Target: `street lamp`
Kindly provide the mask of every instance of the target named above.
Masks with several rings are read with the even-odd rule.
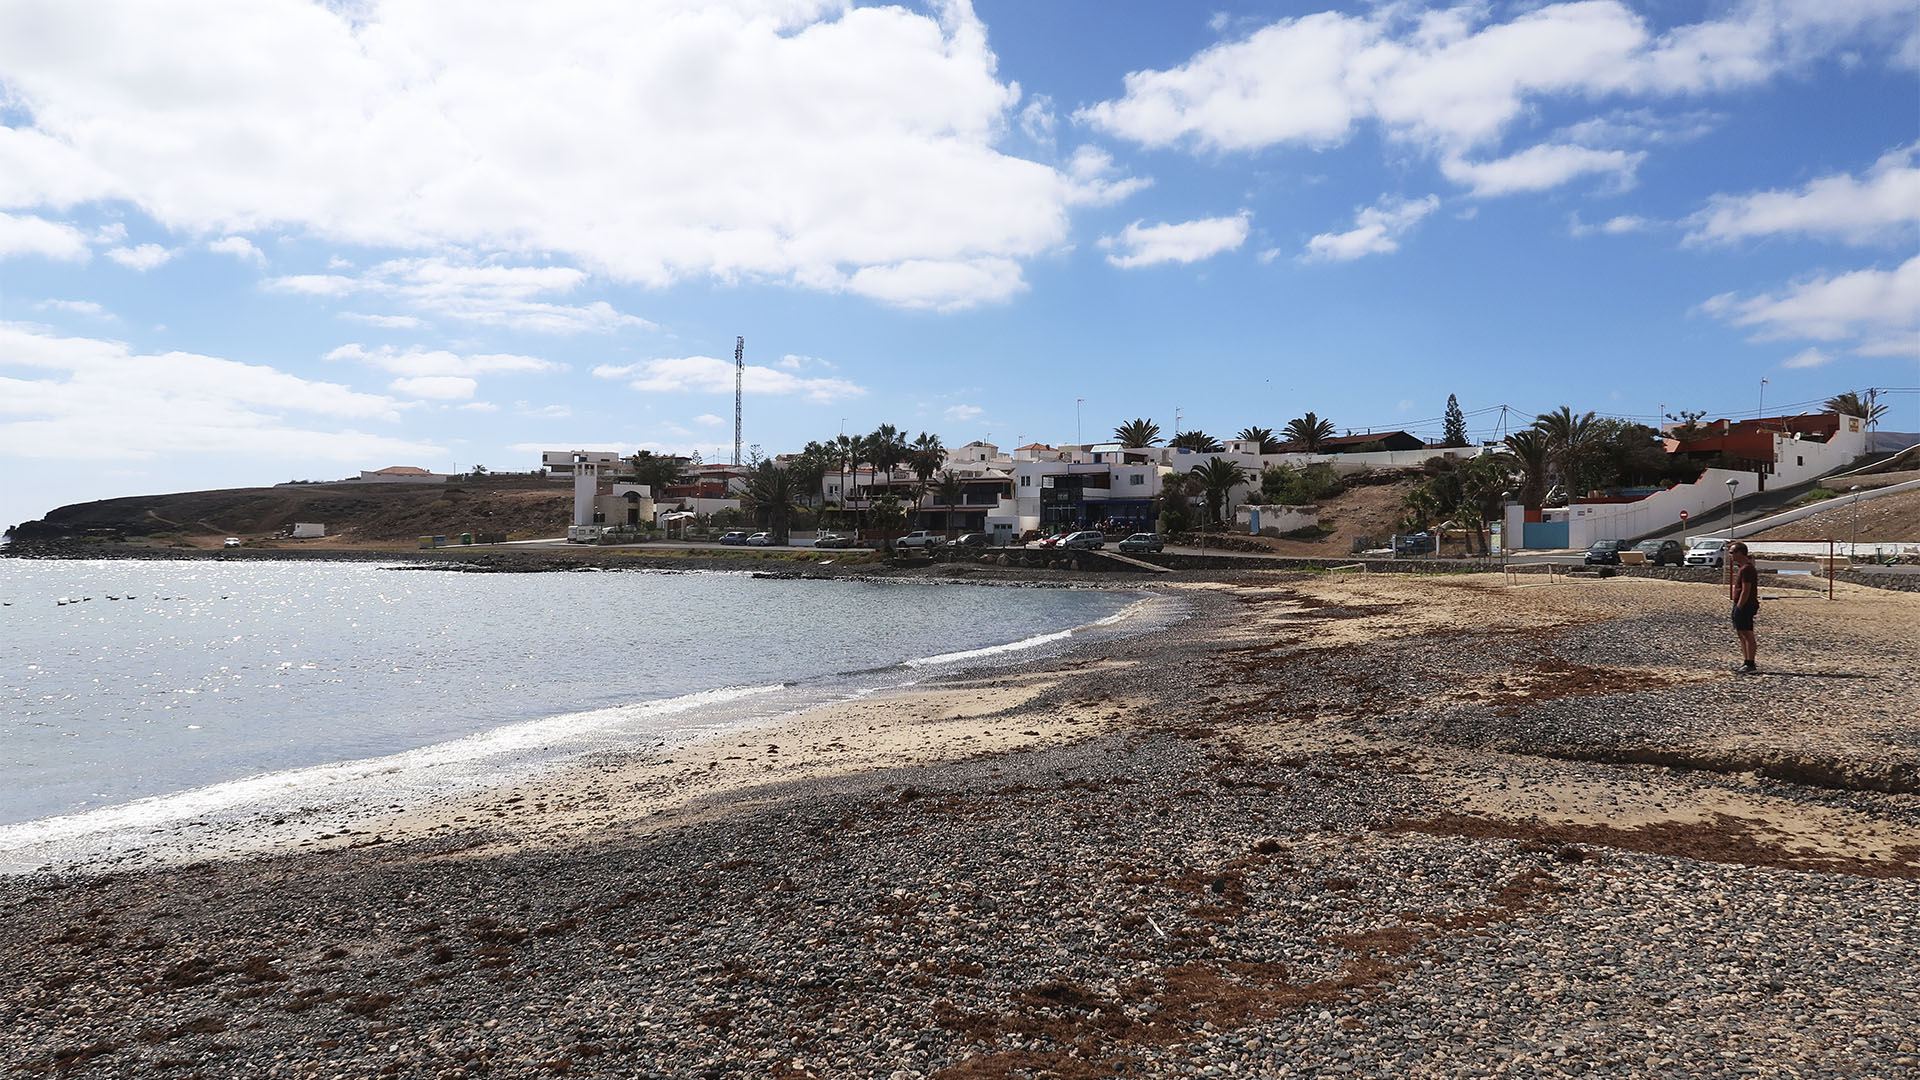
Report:
[[[1509,516],[1508,505],[1513,498],[1514,493],[1508,490],[1501,493],[1502,505],[1501,540],[1503,573],[1507,570],[1509,558],[1510,540],[1506,532],[1506,526]]]
[[[1849,560],[1850,564],[1856,560],[1858,529],[1858,520],[1857,507],[1860,489],[1859,485],[1852,485],[1849,490],[1852,494],[1852,537],[1849,548]]]
[[[1729,548],[1734,540],[1735,510],[1736,491],[1738,484],[1737,478],[1730,478],[1724,481],[1729,491],[1729,513],[1728,544]],[[1727,569],[1727,580],[1731,581],[1732,568],[1730,560],[1724,552],[1721,560]]]

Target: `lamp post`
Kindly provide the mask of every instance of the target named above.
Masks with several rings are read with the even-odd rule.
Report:
[[[1729,478],[1725,482],[1729,492],[1729,512],[1728,545],[1732,544],[1734,540],[1736,493],[1738,482],[1737,478]],[[1731,563],[1723,552],[1722,562],[1728,571],[1727,580],[1731,581]]]
[[[1502,508],[1501,537],[1502,559],[1503,573],[1507,570],[1509,559],[1510,539],[1506,534],[1506,524],[1510,516],[1507,508],[1513,497],[1514,493],[1509,490],[1502,492]]]
[[[1860,489],[1859,485],[1854,485],[1849,488],[1852,493],[1852,537],[1849,548],[1849,560],[1850,564],[1854,563],[1857,549],[1858,525],[1858,518],[1857,507]]]

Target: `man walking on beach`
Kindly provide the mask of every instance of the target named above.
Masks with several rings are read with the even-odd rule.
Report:
[[[1757,640],[1755,630],[1755,620],[1759,604],[1757,581],[1757,570],[1744,543],[1736,542],[1727,547],[1731,563],[1730,597],[1732,602],[1731,621],[1739,642],[1744,662],[1737,671],[1748,674],[1756,672]]]

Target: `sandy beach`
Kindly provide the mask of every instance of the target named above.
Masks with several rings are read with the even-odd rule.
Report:
[[[1784,581],[1763,589],[1760,676],[1738,676],[1721,586],[1626,576],[1510,586],[1500,575],[1256,574],[1167,585],[1194,613],[1169,627],[1032,661],[965,666],[896,695],[845,702],[667,752],[602,752],[558,774],[297,840],[269,855],[132,871],[44,874],[0,881],[0,1059],[16,1075],[121,1077],[666,1077],[1559,1076],[1898,1077],[1920,1065],[1920,596],[1840,584],[1834,598]]]

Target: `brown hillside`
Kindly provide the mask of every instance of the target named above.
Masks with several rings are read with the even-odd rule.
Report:
[[[1920,540],[1920,492],[1905,492],[1858,503],[1857,509],[1857,535],[1860,543]],[[1851,541],[1856,534],[1856,509],[1851,499],[1843,496],[1834,500],[1831,507],[1809,516],[1766,531],[1752,538],[1766,541]],[[1920,471],[1874,475],[1872,487],[1920,479]]]
[[[327,527],[326,545],[379,544],[409,541],[426,534],[491,533],[511,538],[563,535],[571,513],[571,485],[518,475],[436,485],[384,484],[309,484],[150,495],[69,505],[50,512],[42,522],[23,525],[21,535],[117,530],[126,536],[215,547],[228,535],[257,542],[287,533],[295,522],[319,522]]]
[[[1371,537],[1371,546],[1384,547],[1392,534],[1402,531],[1402,521],[1405,514],[1404,501],[1419,481],[1413,477],[1389,482],[1353,487],[1319,504],[1319,522],[1324,534],[1316,539],[1251,538],[1281,555],[1304,557],[1322,557],[1346,554],[1353,550],[1353,536]]]

